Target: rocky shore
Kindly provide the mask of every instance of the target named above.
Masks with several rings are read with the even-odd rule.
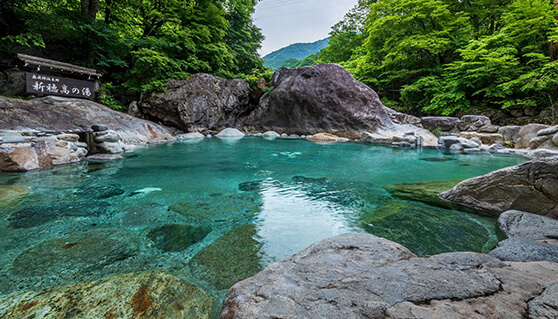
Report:
[[[236,284],[229,290],[220,314],[223,318],[558,318],[558,126],[531,124],[523,126],[495,126],[487,116],[467,115],[460,117],[416,117],[394,111],[382,105],[375,92],[353,78],[338,65],[318,65],[294,70],[281,68],[274,76],[269,91],[258,99],[249,96],[249,84],[241,80],[226,80],[207,75],[197,75],[183,81],[170,81],[166,93],[154,93],[135,103],[131,109],[134,116],[114,111],[105,106],[85,100],[47,97],[25,101],[0,97],[0,171],[21,172],[50,168],[86,160],[95,161],[120,159],[123,153],[142,145],[214,137],[229,139],[257,136],[268,139],[301,138],[318,143],[356,141],[399,148],[436,147],[444,152],[514,154],[534,157],[529,162],[458,183],[453,181],[441,184],[434,193],[413,189],[435,206],[473,208],[499,216],[500,227],[508,237],[487,254],[461,252],[419,257],[401,245],[373,235],[349,234],[322,241]],[[42,290],[18,292],[0,297],[0,317],[14,318],[48,316],[61,319],[74,315],[105,318],[208,318],[213,299],[185,279],[186,273],[155,270],[112,275],[98,280],[89,280]],[[39,272],[52,266],[63,267],[69,255],[76,254],[86,267],[99,266],[111,258],[119,260],[136,254],[138,244],[119,232],[92,231],[81,235],[79,242],[70,236],[34,246],[33,256],[44,256],[44,262],[31,269],[36,261],[24,253],[18,260],[18,271]],[[35,221],[33,210],[11,214],[7,220],[13,228],[31,227]],[[0,208],[21,198],[29,190],[0,187]],[[229,266],[218,264],[219,255],[227,252],[213,246],[208,258],[219,265],[198,261],[208,269],[225,269]],[[47,217],[53,219],[73,213],[72,209],[49,206]],[[216,283],[224,290],[240,278],[232,277],[229,283]],[[97,254],[86,255],[82,247],[93,247]],[[109,187],[110,196],[122,195],[121,190]],[[181,232],[169,226],[159,232]],[[262,269],[256,266],[246,277]],[[410,196],[399,187],[400,196]],[[188,209],[178,205],[175,210]]]

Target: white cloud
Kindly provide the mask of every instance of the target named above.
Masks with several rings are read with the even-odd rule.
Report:
[[[353,6],[357,4],[358,0],[304,0],[300,1],[294,0],[263,0],[256,6],[256,10],[253,17],[255,23],[262,31],[266,39],[262,42],[262,47],[259,52],[262,56],[286,46],[295,43],[313,42],[328,37],[331,26],[340,21],[343,17]]]

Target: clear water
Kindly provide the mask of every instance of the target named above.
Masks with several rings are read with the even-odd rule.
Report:
[[[443,252],[466,250],[483,252],[492,248],[501,237],[495,217],[440,208],[418,202],[394,199],[381,185],[465,179],[524,162],[525,158],[482,154],[460,155],[443,153],[433,149],[405,150],[355,143],[317,144],[302,140],[247,138],[239,140],[222,140],[214,138],[195,142],[177,142],[140,149],[115,163],[82,163],[52,170],[19,174],[0,174],[0,185],[19,185],[27,188],[29,193],[0,211],[0,294],[27,289],[36,289],[88,279],[96,279],[106,275],[158,268],[173,269],[216,299],[213,315],[218,311],[220,299],[233,283],[253,274],[269,264],[291,255],[322,239],[349,232],[369,232],[402,243],[419,255],[425,256]],[[94,245],[108,233],[121,236],[105,245],[117,247],[111,250]],[[54,258],[51,250],[60,243],[66,243]],[[29,259],[37,264],[27,266]]]

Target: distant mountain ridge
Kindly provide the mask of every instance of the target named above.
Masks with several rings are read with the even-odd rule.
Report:
[[[330,37],[311,43],[296,43],[280,49],[270,53],[263,57],[264,62],[265,61],[264,65],[271,68],[276,69],[285,61],[291,59],[296,59],[300,61],[313,54],[318,53],[322,49],[328,46]]]

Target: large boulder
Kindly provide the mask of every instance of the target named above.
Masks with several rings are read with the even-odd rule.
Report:
[[[403,246],[369,234],[347,234],[322,241],[293,256],[272,265],[254,276],[236,284],[227,292],[220,315],[221,319],[248,318],[355,318],[471,318],[471,314],[480,314],[476,318],[510,318],[505,314],[512,313],[514,318],[520,318],[527,313],[527,303],[534,297],[542,294],[545,288],[557,283],[558,263],[540,262],[524,263],[504,263],[493,257],[476,253],[462,252],[437,255],[427,258],[418,258]],[[436,312],[436,305],[445,304],[443,312]]]
[[[460,183],[451,190],[440,194],[441,198],[448,202],[474,208],[499,215],[508,210],[518,210],[546,216],[558,219],[558,156],[541,158],[530,161],[523,164],[498,170],[482,176],[466,180]]]
[[[58,141],[55,137],[55,141],[50,141],[26,143],[18,143],[0,144],[0,171],[15,172],[22,172],[47,168],[51,168],[57,166],[79,162],[83,154],[80,154],[69,147],[69,142],[63,141]]]
[[[519,132],[519,139],[518,139],[515,147],[519,149],[530,148],[530,143],[532,139],[537,138],[537,133],[542,130],[545,129],[549,128],[551,126],[540,124],[529,124],[522,127]]]
[[[431,116],[429,117],[422,117],[421,120],[423,127],[430,130],[438,129],[445,132],[456,131],[457,127],[460,122],[460,119],[456,117]]]
[[[247,81],[240,79],[229,80],[208,74],[201,73],[192,75],[186,80],[169,80],[164,93],[153,93],[142,98],[138,105],[139,110],[144,116],[187,131],[210,129],[214,130],[236,126],[240,117],[244,116],[252,110],[249,94],[250,89]]]
[[[477,115],[465,115],[461,117],[461,121],[458,125],[458,129],[461,131],[477,131],[482,127],[491,125],[491,120],[487,116]]]
[[[12,129],[17,127],[32,128],[41,127],[50,131],[66,132],[71,131],[90,131],[92,124],[103,123],[113,130],[121,137],[123,142],[132,143],[142,143],[167,140],[172,138],[171,130],[159,124],[133,117],[124,113],[113,110],[108,107],[88,100],[50,96],[29,100],[12,99],[0,96],[0,129]]]
[[[343,67],[333,64],[319,64],[312,66],[295,69],[281,68],[274,73],[271,83],[271,92],[263,96],[258,107],[250,115],[245,122],[245,126],[268,130],[283,131],[300,134],[315,134],[321,132],[361,132],[393,127],[395,125],[375,92],[364,84],[354,79]]]

